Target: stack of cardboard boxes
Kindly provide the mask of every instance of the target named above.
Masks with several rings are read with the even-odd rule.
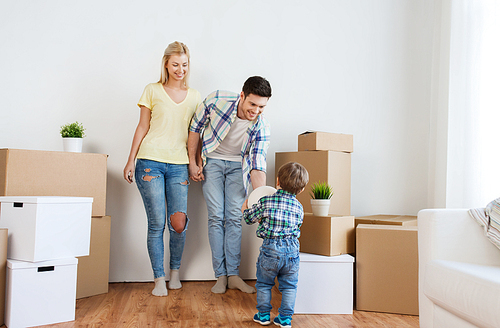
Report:
[[[356,256],[356,309],[360,310],[418,315],[418,285],[417,222],[415,216],[379,215],[355,218],[350,215],[351,198],[351,154],[353,150],[353,135],[319,132],[306,132],[298,136],[298,152],[277,152],[275,161],[276,175],[280,166],[290,161],[300,162],[309,171],[310,179],[305,191],[297,197],[306,211],[301,231],[301,267],[296,308],[298,313],[348,313],[337,304],[337,299],[325,300],[323,296],[329,292],[352,302],[352,298],[342,292],[341,286],[331,286],[332,281],[342,281],[342,286],[350,286],[351,296],[354,290],[352,281],[346,280],[348,273],[342,271],[339,263],[351,255]],[[311,214],[310,195],[310,185],[318,181],[326,182],[333,187],[334,192],[328,217],[316,217]]]
[[[108,292],[110,229],[110,217],[106,213],[107,156],[102,154],[77,153],[10,149],[0,149],[0,196],[51,196],[88,197],[93,199],[91,212],[90,255],[78,257],[78,265],[76,299]],[[0,280],[6,269],[6,261],[2,257],[3,251],[7,252],[7,243],[2,243],[0,237]],[[5,292],[3,288],[5,279],[0,282],[0,300]],[[0,323],[3,322],[4,308],[0,305]]]
[[[351,154],[353,150],[353,135],[318,132],[306,132],[298,136],[298,152],[277,152],[275,159],[276,176],[281,165],[291,161],[301,163],[309,172],[309,182],[304,191],[296,197],[303,206],[305,214],[301,232],[300,242],[301,258],[300,275],[295,308],[296,313],[339,314],[351,314],[353,307],[353,266],[354,258],[349,254],[354,253],[355,241],[355,234],[354,217],[350,215],[351,199]],[[334,191],[330,206],[329,215],[324,217],[313,216],[310,201],[310,188],[312,184],[320,181],[330,184]]]
[[[275,165],[276,176],[281,165],[291,161],[301,163],[309,172],[309,182],[304,191],[296,197],[303,206],[305,214],[300,240],[302,252],[327,256],[354,253],[355,241],[354,218],[351,214],[351,154],[353,150],[353,135],[319,132],[306,132],[298,135],[298,152],[276,152]],[[328,217],[316,217],[312,215],[310,190],[312,184],[320,181],[328,183],[335,190],[332,198]]]

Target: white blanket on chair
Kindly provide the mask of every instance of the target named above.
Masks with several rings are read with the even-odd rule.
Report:
[[[484,228],[486,237],[500,249],[500,198],[498,198],[486,205],[486,208],[481,208],[473,209],[469,210],[469,214]]]

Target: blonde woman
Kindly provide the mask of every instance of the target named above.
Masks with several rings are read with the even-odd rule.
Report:
[[[148,221],[147,246],[154,276],[155,287],[151,293],[156,296],[167,296],[168,292],[165,281],[164,260],[164,245],[163,238],[165,227],[169,230],[170,270],[169,289],[178,289],[182,287],[179,277],[179,272],[188,223],[187,210],[187,199],[189,182],[187,145],[188,130],[191,118],[201,101],[200,93],[188,86],[190,58],[188,47],[180,42],[172,42],[166,49],[162,60],[160,81],[147,85],[138,103],[141,112],[139,122],[135,132],[128,161],[124,169],[124,178],[128,183],[132,183],[135,175],[135,180],[142,197]]]

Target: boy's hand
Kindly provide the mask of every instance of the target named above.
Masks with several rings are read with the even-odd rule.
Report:
[[[248,209],[248,200],[247,198],[243,204],[241,210],[243,214],[244,210]]]

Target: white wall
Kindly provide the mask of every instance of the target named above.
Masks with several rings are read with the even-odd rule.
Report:
[[[352,156],[352,215],[389,214],[413,214],[429,205],[429,167],[431,80],[434,13],[432,1],[395,0],[281,1],[141,1],[32,1],[4,2],[0,16],[0,93],[4,106],[0,113],[0,147],[48,150],[63,150],[58,130],[62,124],[78,120],[88,129],[83,151],[109,154],[107,213],[112,216],[110,281],[152,280],[152,275],[146,248],[146,218],[136,185],[129,186],[121,177],[139,115],[136,104],[146,84],[158,80],[162,53],[168,43],[178,39],[188,44],[192,54],[191,86],[199,90],[203,96],[216,89],[239,91],[245,79],[252,75],[263,75],[272,83],[273,95],[265,112],[272,126],[272,137],[268,165],[268,184],[274,184],[274,152],[297,150],[297,135],[306,129],[353,134],[356,148]],[[188,214],[191,220],[181,273],[181,279],[213,279],[207,235],[206,210],[199,183],[190,187]],[[255,227],[245,227],[241,271],[242,277],[253,277],[259,242],[254,235]]]
[[[433,48],[431,76],[430,135],[429,152],[428,207],[446,207],[447,203],[447,177],[448,134],[448,121],[450,70],[450,54],[451,0],[443,0],[434,2],[434,17]]]

